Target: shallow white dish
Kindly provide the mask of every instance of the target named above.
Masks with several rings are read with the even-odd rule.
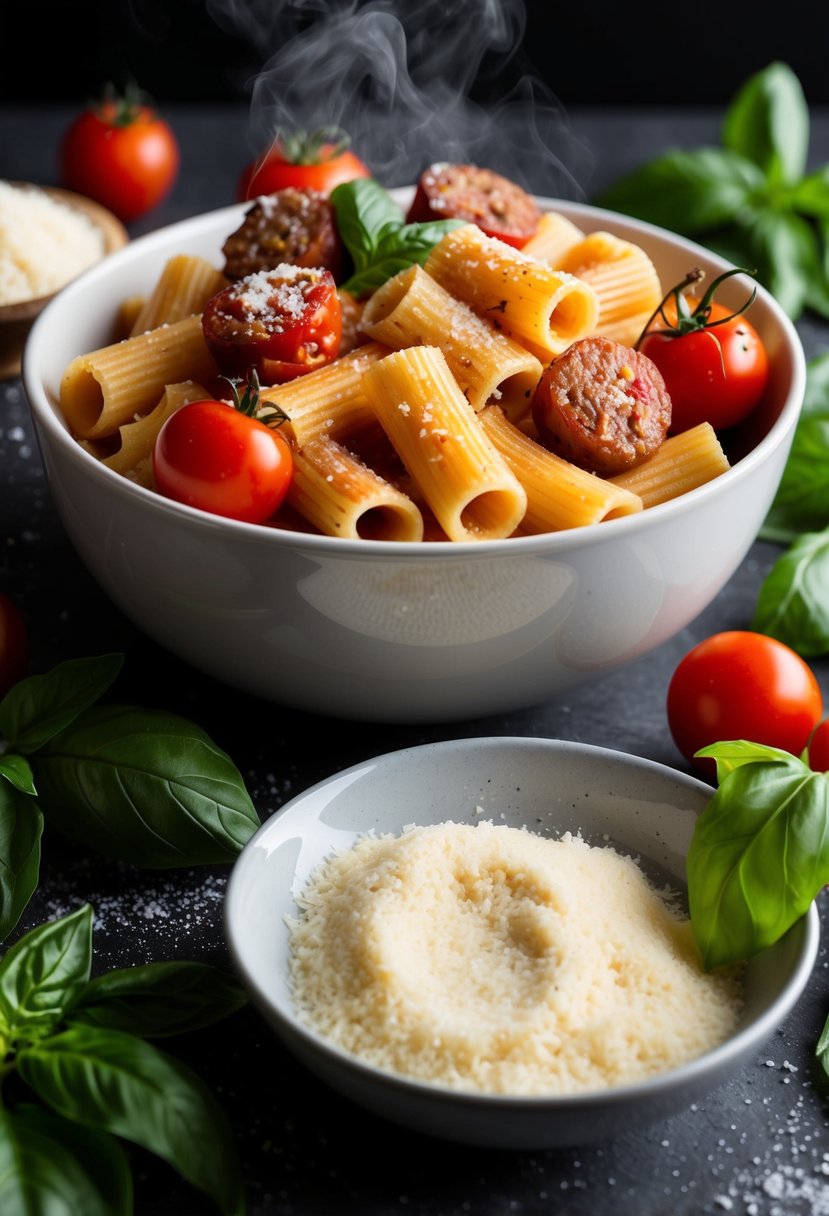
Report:
[[[556,836],[569,829],[591,842],[608,843],[654,864],[684,886],[684,860],[696,817],[712,795],[711,786],[659,764],[602,748],[545,739],[498,737],[439,742],[387,754],[342,771],[299,795],[268,820],[241,852],[231,874],[225,902],[226,937],[237,969],[253,1000],[284,1044],[320,1078],[352,1100],[391,1121],[447,1140],[503,1148],[538,1148],[602,1139],[684,1108],[726,1080],[761,1048],[796,1003],[813,969],[819,942],[819,921],[815,907],[773,947],[751,961],[746,972],[746,1002],[738,1032],[718,1048],[673,1071],[641,1083],[570,1097],[511,1097],[464,1093],[382,1072],[326,1042],[296,1019],[288,985],[289,933],[284,917],[298,915],[296,898],[314,867],[334,849],[344,849],[365,831],[399,834],[407,824],[480,821],[477,807],[496,822]]]
[[[767,512],[783,471],[805,388],[805,358],[796,330],[770,295],[760,288],[751,315],[769,350],[773,371],[768,400],[739,439],[743,455],[725,475],[685,496],[645,512],[566,532],[489,542],[411,544],[331,538],[261,527],[208,515],[168,500],[119,476],[81,448],[68,432],[57,404],[61,375],[74,356],[109,342],[111,321],[124,297],[148,291],[169,256],[185,250],[221,262],[220,244],[239,223],[245,207],[234,206],[179,223],[136,240],[63,291],[37,319],[24,353],[23,378],[57,511],[82,560],[120,609],[156,641],[196,667],[245,691],[303,710],[354,719],[417,722],[479,717],[541,702],[643,655],[685,627],[712,601],[745,556]],[[699,247],[648,225],[587,206],[542,198],[587,231],[606,229],[641,245],[653,258],[665,285],[676,283],[696,264],[714,276],[728,265]],[[747,287],[736,278],[723,285],[723,302],[743,301]]]

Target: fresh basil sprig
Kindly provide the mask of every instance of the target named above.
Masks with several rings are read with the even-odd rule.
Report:
[[[829,878],[829,775],[811,770],[804,760],[787,752],[743,740],[716,743],[700,750],[698,756],[716,759],[719,787],[697,820],[687,859],[688,898],[691,923],[705,969],[745,960],[777,941],[807,910]]]
[[[809,110],[799,79],[786,63],[774,62],[746,80],[727,109],[721,129],[721,146],[688,150],[669,150],[620,179],[595,200],[601,205],[634,216],[698,240],[736,264],[757,267],[756,275],[794,320],[808,307],[829,318],[829,278],[827,274],[827,226],[829,222],[829,165],[806,174],[810,132]]]
[[[199,727],[183,718],[162,711],[94,704],[114,682],[124,658],[117,654],[65,661],[44,675],[31,676],[12,687],[0,704],[0,941],[13,929],[38,883],[43,818],[71,838],[106,855],[140,867],[165,868],[231,862],[260,824],[238,768]]]
[[[0,1118],[0,1212],[9,1213],[47,1212],[62,1216],[131,1216],[133,1187],[129,1163],[118,1139],[134,1143],[164,1159],[188,1182],[208,1194],[224,1216],[241,1216],[244,1204],[238,1160],[227,1116],[196,1073],[143,1040],[151,1034],[179,1033],[217,1021],[245,1004],[244,995],[225,974],[200,963],[161,963],[107,974],[91,981],[93,911],[89,904],[61,919],[38,926],[16,942],[0,961],[0,1047],[2,1051]]]
[[[337,186],[330,195],[336,213],[338,230],[353,263],[352,273],[342,287],[356,297],[369,295],[397,273],[416,263],[422,265],[433,248],[447,232],[462,225],[458,220],[429,221],[407,224],[401,211],[389,193],[375,179],[356,179]]]
[[[808,362],[805,398],[784,472],[771,508],[760,532],[760,538],[786,546],[760,587],[750,628],[781,640],[804,657],[814,657],[829,653],[829,353]]]

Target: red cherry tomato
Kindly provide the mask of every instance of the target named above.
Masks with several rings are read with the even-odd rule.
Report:
[[[222,372],[229,376],[241,375],[251,368],[255,369],[261,382],[267,384],[281,383],[313,370],[335,358],[339,351],[342,329],[342,312],[334,278],[328,270],[282,264],[273,270],[255,272],[225,287],[208,301],[202,313],[202,325],[206,343]]]
[[[158,205],[167,195],[176,181],[180,164],[179,146],[171,128],[148,104],[141,104],[131,98],[108,97],[98,107],[87,109],[77,117],[65,133],[60,150],[61,177],[67,187],[98,201],[125,222],[136,219]]]
[[[272,148],[261,158],[245,167],[239,179],[237,194],[239,201],[245,201],[289,187],[318,190],[327,195],[338,185],[356,178],[368,178],[372,176],[366,164],[347,147],[348,139],[342,132],[323,130],[307,134],[303,131],[275,142]]]
[[[811,669],[798,654],[774,638],[748,631],[726,631],[712,636],[696,645],[679,663],[670,682],[667,697],[668,722],[675,743],[686,759],[707,773],[712,771],[710,759],[694,758],[696,751],[712,743],[742,739],[801,754],[823,710],[821,690]]]
[[[717,431],[729,428],[744,420],[759,403],[768,382],[769,364],[767,353],[758,332],[742,313],[738,314],[714,301],[711,293],[725,276],[720,276],[700,303],[690,298],[681,303],[682,285],[671,292],[678,298],[670,317],[658,317],[637,344],[637,348],[655,363],[664,378],[672,403],[671,434],[677,434],[707,420]]]
[[[165,496],[213,514],[259,524],[270,518],[284,500],[292,480],[293,462],[290,445],[281,433],[223,401],[201,400],[185,405],[168,418],[158,434],[153,455],[153,467],[157,489]]]
[[[28,659],[28,631],[22,612],[14,600],[4,593],[0,591],[0,697],[4,696],[6,692],[26,674]]]
[[[808,744],[808,762],[811,770],[829,772],[829,719],[825,719],[816,726]]]

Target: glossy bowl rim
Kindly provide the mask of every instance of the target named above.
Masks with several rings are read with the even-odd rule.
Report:
[[[388,1072],[360,1059],[322,1037],[293,1014],[274,1004],[242,960],[236,907],[249,861],[270,833],[275,832],[282,813],[318,796],[326,788],[348,777],[355,778],[381,764],[393,764],[404,756],[421,754],[425,760],[439,751],[462,751],[494,746],[518,749],[540,748],[553,754],[575,753],[621,764],[626,768],[642,769],[710,798],[715,791],[707,783],[668,765],[616,749],[573,741],[532,736],[497,735],[448,739],[396,749],[369,758],[331,774],[292,797],[270,816],[248,841],[234,863],[227,884],[223,908],[224,933],[233,964],[255,1003],[283,1028],[287,1036],[298,1037],[309,1053],[323,1058],[365,1082],[386,1087],[413,1098],[442,1100],[460,1107],[472,1105],[498,1111],[547,1112],[615,1105],[657,1097],[679,1088],[692,1085],[729,1068],[753,1049],[759,1049],[769,1038],[801,997],[815,966],[820,943],[820,920],[815,901],[791,931],[802,934],[796,965],[789,980],[763,1013],[715,1048],[675,1068],[641,1081],[565,1095],[531,1095],[497,1094],[460,1089]]]
[[[727,472],[692,491],[640,513],[604,520],[601,524],[526,536],[484,540],[410,542],[343,538],[253,524],[209,514],[169,499],[118,474],[81,447],[59,417],[58,406],[53,406],[37,373],[40,351],[48,347],[52,317],[99,278],[110,278],[124,261],[133,261],[180,236],[182,240],[240,220],[248,203],[237,203],[174,222],[135,239],[95,264],[50,298],[33,323],[22,354],[22,381],[32,414],[43,431],[77,469],[133,507],[208,533],[218,531],[229,538],[257,539],[277,551],[282,547],[309,546],[313,551],[340,556],[451,559],[456,557],[491,556],[497,553],[530,554],[539,550],[556,553],[603,542],[609,538],[645,533],[661,522],[694,510],[695,505],[727,494],[787,441],[799,417],[806,386],[806,358],[794,324],[771,294],[758,283],[756,293],[773,315],[793,359],[791,388],[767,434]],[[653,224],[588,204],[536,195],[538,205],[608,225],[624,225],[688,253],[689,259],[703,259],[724,271],[732,265],[708,249]],[[413,187],[398,187],[390,192],[403,206]]]

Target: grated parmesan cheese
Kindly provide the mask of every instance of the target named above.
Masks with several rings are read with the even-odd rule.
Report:
[[[33,187],[17,187],[6,181],[0,181],[0,304],[16,303],[49,295],[62,287],[78,274],[101,258],[105,252],[102,234],[84,214],[54,199],[45,192]]]
[[[458,1089],[517,1094],[572,1093],[606,1088],[661,1073],[713,1048],[735,1030],[742,995],[736,971],[711,976],[701,969],[688,920],[670,892],[653,888],[637,864],[609,847],[592,846],[570,833],[557,840],[482,820],[474,826],[452,823],[412,828],[399,837],[370,835],[324,862],[311,877],[300,899],[301,916],[291,923],[291,988],[298,1015],[317,1032],[376,1067]]]

